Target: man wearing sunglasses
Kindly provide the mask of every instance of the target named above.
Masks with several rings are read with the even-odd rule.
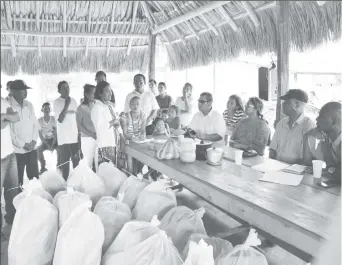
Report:
[[[199,111],[194,116],[189,126],[192,129],[196,132],[197,138],[204,140],[215,142],[222,141],[224,137],[226,129],[225,122],[223,116],[218,112],[212,109],[213,98],[211,93],[205,92],[200,95],[198,102],[198,107]]]

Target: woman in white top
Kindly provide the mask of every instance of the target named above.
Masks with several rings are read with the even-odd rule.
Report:
[[[181,125],[186,126],[188,126],[192,119],[192,114],[193,104],[192,93],[193,87],[190,83],[186,83],[183,88],[183,96],[177,98],[175,104],[180,110],[180,119]]]
[[[110,101],[112,94],[110,84],[104,81],[98,83],[96,87],[95,96],[96,101],[91,111],[91,119],[94,125],[97,139],[96,138],[97,144],[98,154],[95,158],[96,162],[95,164],[97,170],[99,165],[103,162],[107,162],[111,161],[116,166],[116,151],[117,142],[116,135],[114,131],[115,127],[119,125],[119,117],[116,116],[114,112],[114,105]]]

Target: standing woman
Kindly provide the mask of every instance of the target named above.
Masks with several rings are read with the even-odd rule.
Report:
[[[85,160],[86,160],[89,167],[92,168],[96,150],[96,135],[95,128],[91,119],[91,111],[95,103],[95,93],[96,87],[92,85],[86,84],[84,87],[84,99],[81,105],[77,108],[76,117],[78,129],[81,135],[81,149]]]
[[[260,98],[255,97],[251,97],[248,101],[245,108],[248,118],[241,120],[237,125],[230,140],[230,146],[240,149],[247,150],[255,150],[260,156],[264,156],[264,151],[270,140],[270,136],[271,132],[269,127],[267,121],[263,119],[262,111],[263,109],[263,103]]]
[[[95,104],[91,111],[91,119],[93,123],[95,128],[97,149],[97,155],[95,159],[96,172],[101,163],[110,161],[116,166],[116,151],[117,144],[116,137],[113,127],[119,125],[119,120],[116,116],[114,112],[114,106],[111,101],[112,91],[109,83],[102,81],[97,84],[95,94]]]
[[[186,126],[188,126],[192,119],[192,114],[193,104],[192,93],[193,87],[190,83],[186,83],[183,88],[183,96],[176,99],[175,105],[179,108],[180,112],[180,119],[181,125]]]
[[[160,95],[156,96],[156,99],[160,108],[162,112],[165,111],[167,111],[172,104],[173,106],[173,101],[172,97],[168,95],[166,90],[167,90],[166,84],[164,82],[160,82],[158,85],[158,88],[159,94]]]
[[[230,134],[231,136],[237,124],[241,119],[246,118],[246,116],[244,110],[242,99],[237,95],[231,95],[227,103],[227,109],[224,111],[223,116],[226,123],[226,129],[225,142],[227,145],[228,137]]]

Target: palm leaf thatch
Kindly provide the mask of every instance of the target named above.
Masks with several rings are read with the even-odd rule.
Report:
[[[149,33],[164,24],[196,10],[210,5],[214,1],[42,1],[1,1],[1,71],[12,76],[19,71],[30,74],[49,73],[63,73],[75,71],[95,71],[100,68],[110,72],[133,71],[146,71],[149,59]],[[250,1],[246,4],[239,1],[224,1],[220,6],[176,24],[158,33],[162,44],[166,46],[171,69],[178,70],[204,65],[237,57],[241,52],[257,54],[275,51],[277,42],[277,15],[274,1]],[[341,38],[341,22],[342,6],[341,1],[328,1],[321,7],[314,1],[291,1],[290,15],[292,49],[299,51],[310,49],[327,41],[334,41]],[[254,11],[254,18],[245,6],[250,6]]]

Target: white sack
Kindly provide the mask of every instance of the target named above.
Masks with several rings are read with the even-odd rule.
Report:
[[[137,221],[131,221],[125,224],[122,229],[119,233],[114,241],[110,246],[104,255],[122,252],[134,246],[139,244],[148,238],[160,231],[159,227],[158,229],[159,222],[155,216],[151,222]]]
[[[161,223],[159,226],[160,229],[166,231],[167,235],[171,238],[173,243],[180,253],[182,252],[186,245],[190,237],[194,233],[198,233],[206,235],[206,232],[203,223],[202,218],[205,212],[204,207],[194,211],[185,206],[179,206],[172,209],[161,219]]]
[[[125,204],[110,196],[106,196],[101,198],[95,207],[94,213],[99,216],[104,227],[105,237],[103,247],[103,254],[105,252],[114,240],[121,230],[123,228],[124,224],[131,220],[132,215],[129,207]]]
[[[81,160],[79,164],[72,172],[68,178],[67,183],[69,187],[73,187],[77,191],[85,193],[89,195],[93,203],[94,208],[96,204],[105,193],[105,185],[101,177],[100,177],[90,169],[85,160]]]
[[[135,206],[132,212],[133,216],[133,219],[144,221],[150,221],[154,215],[157,215],[158,219],[162,219],[167,212],[173,208],[177,206],[177,202],[175,194],[171,189],[166,189],[163,183],[159,183],[157,184],[153,183],[149,185],[140,193]]]
[[[32,193],[24,197],[17,210],[12,227],[8,249],[8,265],[50,265],[53,259],[58,229],[58,211],[50,202]]]
[[[60,173],[56,170],[49,170],[40,175],[39,178],[40,182],[41,182],[44,189],[53,197],[59,192],[65,190],[67,185],[66,186],[66,182]]]
[[[102,178],[105,184],[105,191],[104,195],[107,196],[111,196],[116,197],[118,193],[120,188],[127,179],[127,177],[125,173],[124,173],[114,166],[114,164],[110,162],[105,162],[100,164],[97,174]]]
[[[91,203],[89,202],[77,207],[71,214],[61,229],[58,234],[54,258],[53,261],[53,265],[100,265],[102,253],[102,247],[104,240],[104,229],[99,217],[90,211]]]
[[[47,200],[48,201],[51,203],[52,203],[53,199],[51,195],[46,191],[44,189],[41,182],[36,178],[32,178],[34,179],[28,181],[27,183],[23,185],[23,192],[19,193],[13,200],[13,204],[16,209],[18,209],[19,206],[23,199],[30,193],[35,194],[35,195]]]
[[[206,244],[202,238],[198,243],[191,241],[190,242],[189,247],[189,251],[186,259],[183,265],[213,265],[215,264],[213,256],[213,246]]]
[[[128,249],[124,252],[104,256],[102,261],[102,265],[182,265],[183,262],[177,250],[173,245],[171,240],[167,237],[164,231],[160,231],[139,244]]]
[[[148,181],[144,179],[140,179],[134,176],[130,176],[123,184],[120,188],[118,195],[119,197],[119,194],[124,194],[124,196],[122,202],[126,203],[130,208],[131,209],[133,209],[140,193],[149,183]]]
[[[261,241],[258,239],[256,231],[253,229],[251,229],[248,238],[244,244],[235,246],[231,252],[226,255],[220,257],[216,260],[217,265],[268,265],[266,257],[260,252],[251,246],[257,246],[261,244]]]
[[[195,233],[191,235],[189,240],[187,244],[182,253],[182,256],[184,260],[188,255],[189,250],[189,246],[191,242],[198,243],[202,240],[207,244],[213,247],[213,256],[215,261],[216,259],[220,257],[226,255],[232,251],[233,247],[233,246],[229,241],[221,239],[221,238],[214,237],[210,237],[206,235]]]
[[[59,211],[59,229],[61,229],[64,224],[69,217],[72,212],[79,206],[83,204],[88,202],[91,203],[90,197],[87,194],[72,190],[74,189],[69,187],[68,187],[66,191],[62,191],[56,194],[54,198],[53,203],[57,208]]]

